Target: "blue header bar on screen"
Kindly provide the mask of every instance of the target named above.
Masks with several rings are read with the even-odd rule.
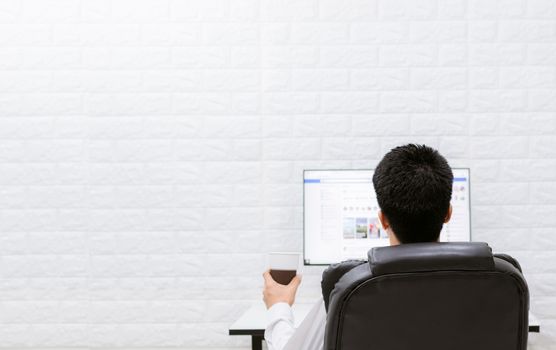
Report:
[[[304,179],[304,183],[319,183],[321,182],[320,179]]]
[[[321,183],[321,179],[304,179],[304,183]],[[456,177],[452,180],[455,182],[466,182],[467,180],[467,178],[465,177]]]

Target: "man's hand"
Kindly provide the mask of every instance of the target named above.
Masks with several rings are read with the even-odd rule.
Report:
[[[272,305],[281,302],[287,302],[290,306],[294,303],[297,290],[301,282],[301,277],[297,274],[288,285],[283,285],[276,282],[271,276],[268,269],[263,275],[265,283],[264,282],[263,299],[268,310]]]

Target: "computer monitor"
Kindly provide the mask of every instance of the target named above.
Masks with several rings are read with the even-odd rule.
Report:
[[[385,246],[389,243],[386,231],[382,229],[377,216],[379,209],[372,182],[373,170],[304,170],[304,265],[326,265],[350,259],[366,259],[368,250],[373,247]],[[453,169],[454,178],[451,202],[453,209],[451,220],[443,226],[440,236],[440,241],[471,241],[470,218],[470,184],[469,169]]]

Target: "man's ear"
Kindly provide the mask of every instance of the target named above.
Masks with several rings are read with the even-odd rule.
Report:
[[[385,231],[388,230],[388,237],[390,245],[390,246],[394,246],[400,244],[400,242],[395,234],[392,230],[389,222],[387,218],[382,211],[379,211],[377,216],[378,216],[380,222],[382,227]]]
[[[378,211],[378,218],[380,222],[383,229],[386,230],[390,227],[388,220],[382,211]]]
[[[448,223],[450,221],[452,214],[452,205],[450,204],[446,215],[444,221],[444,223]]]

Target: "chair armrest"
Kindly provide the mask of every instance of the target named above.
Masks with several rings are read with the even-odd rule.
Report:
[[[358,266],[367,262],[363,260],[348,260],[343,262],[331,265],[323,272],[321,284],[323,298],[325,306],[326,312],[328,310],[330,295],[336,284],[345,273]]]
[[[516,259],[511,256],[507,254],[493,254],[494,257],[504,260],[511,264],[522,273],[522,269],[519,263]]]

